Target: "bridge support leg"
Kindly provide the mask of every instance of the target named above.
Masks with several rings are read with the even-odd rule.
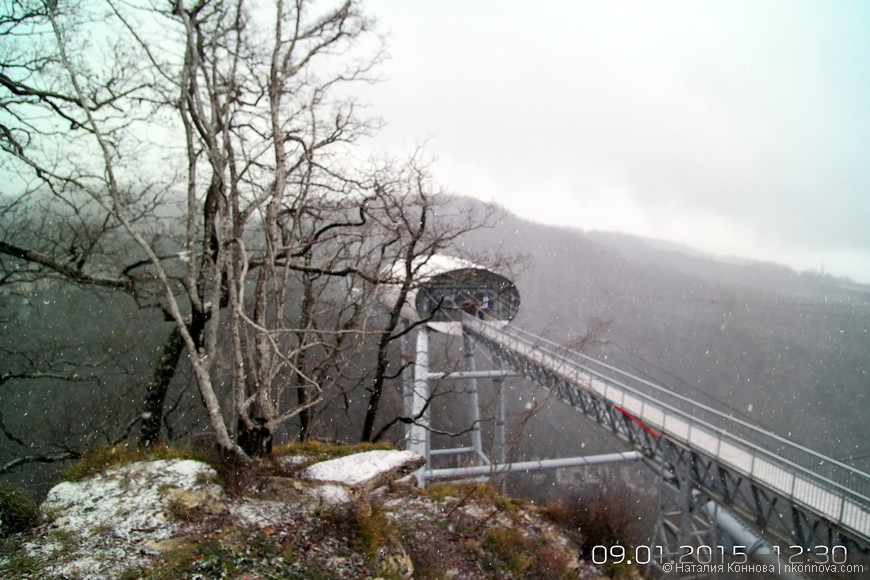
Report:
[[[492,379],[496,398],[496,415],[495,438],[496,462],[502,464],[506,463],[506,415],[503,386],[503,379],[500,377]],[[493,358],[494,365],[497,371],[502,371],[502,360],[495,354]]]
[[[422,325],[417,331],[416,352],[413,385],[411,390],[409,416],[414,418],[414,422],[409,425],[407,431],[406,449],[422,455],[426,460],[426,466],[417,473],[421,486],[425,486],[424,471],[430,463],[430,449],[429,412],[427,405],[429,398],[429,385],[428,381],[429,367],[429,329]]]
[[[481,418],[480,411],[477,378],[473,375],[476,371],[475,354],[475,345],[473,340],[467,333],[463,333],[463,342],[465,370],[470,374],[467,379],[467,390],[469,410],[471,426],[471,442],[474,453],[482,464],[490,464],[489,458],[485,454],[483,450],[481,427]]]
[[[407,322],[400,322],[399,331],[404,333],[401,339],[402,360],[405,365],[401,372],[401,379],[403,399],[403,412],[405,416],[410,417],[412,412],[414,389],[414,366],[406,363],[414,359],[415,353],[411,342],[411,338],[407,332]],[[408,435],[406,428],[406,439]]]
[[[662,547],[665,560],[673,562],[686,555],[686,546],[719,546],[716,527],[708,514],[699,508],[708,499],[694,488],[691,476],[691,458],[683,455],[679,461],[672,464],[671,470],[663,469],[659,475],[659,509],[654,536],[655,545]],[[665,578],[678,577],[673,574],[664,574]],[[689,556],[687,561],[694,561]]]

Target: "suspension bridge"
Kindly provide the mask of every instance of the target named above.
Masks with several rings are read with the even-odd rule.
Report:
[[[672,506],[660,509],[654,540],[664,553],[678,554],[682,548],[725,534],[747,554],[766,555],[812,562],[867,556],[870,551],[870,475],[745,420],[579,352],[574,351],[508,324],[519,307],[519,294],[509,280],[484,269],[453,261],[434,263],[412,298],[408,319],[419,321],[412,374],[405,377],[406,412],[420,419],[408,428],[407,446],[427,457],[468,452],[474,465],[449,469],[432,469],[430,460],[418,475],[424,484],[435,479],[479,476],[508,471],[585,465],[619,461],[640,461],[651,467],[662,483],[674,492]],[[623,453],[508,464],[504,462],[504,403],[500,380],[513,374],[522,375],[600,425],[629,448]],[[431,448],[428,409],[431,380],[466,380],[471,424],[471,446],[447,449]],[[482,445],[477,387],[478,379],[494,379],[498,396],[495,448],[503,450],[497,458],[488,457]],[[462,336],[465,365],[462,371],[438,372],[430,366],[429,335],[434,331]],[[497,363],[492,369],[478,369],[474,358],[475,343],[487,348]],[[801,577],[800,572],[784,576]]]

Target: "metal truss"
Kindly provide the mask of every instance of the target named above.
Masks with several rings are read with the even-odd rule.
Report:
[[[866,557],[870,552],[867,539],[843,529],[807,506],[750,477],[710,454],[695,448],[647,425],[631,413],[589,389],[589,382],[571,380],[571,375],[533,352],[538,346],[527,342],[523,348],[514,348],[510,341],[495,340],[493,332],[477,332],[479,322],[465,329],[508,365],[540,386],[552,392],[556,397],[589,417],[631,447],[643,454],[647,461],[660,475],[664,486],[676,493],[677,500],[661,506],[657,539],[665,549],[677,548],[683,542],[703,542],[718,534],[710,506],[727,511],[745,522],[749,522],[758,541],[777,546],[778,553],[789,554],[788,550],[801,550],[806,554],[815,554],[823,548],[829,550],[836,546],[844,546],[848,553]]]

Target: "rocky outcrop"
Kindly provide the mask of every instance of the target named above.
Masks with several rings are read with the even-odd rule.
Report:
[[[36,558],[45,558],[47,562],[44,571],[48,577],[67,577],[110,578],[120,569],[127,569],[129,564],[147,563],[143,556],[153,555],[153,545],[187,534],[189,526],[182,515],[182,501],[185,515],[199,511],[218,512],[227,511],[223,489],[216,482],[217,473],[205,463],[181,459],[131,463],[79,482],[63,482],[51,489],[41,508],[47,521],[41,531],[45,541],[28,543],[26,547]]]
[[[351,487],[358,493],[366,493],[391,483],[417,470],[425,464],[425,459],[418,454],[408,451],[374,450],[336,459],[317,463],[300,472],[300,477],[313,481],[324,482],[339,482]]]
[[[22,537],[20,559],[0,554],[0,577],[14,569],[18,578],[110,578],[219,577],[255,579],[269,577],[307,578],[316,571],[319,578],[415,578],[415,569],[422,577],[499,578],[523,575],[530,570],[543,577],[582,577],[599,573],[577,561],[577,550],[571,539],[551,523],[547,523],[533,506],[499,500],[485,486],[457,488],[457,493],[429,494],[408,485],[392,485],[423,466],[423,458],[411,452],[376,450],[297,467],[305,458],[282,458],[266,470],[262,465],[241,491],[226,494],[214,469],[203,463],[181,459],[131,463],[83,481],[62,483],[52,489],[42,507],[46,522],[28,537]],[[35,567],[32,575],[22,571],[21,562],[25,560]]]

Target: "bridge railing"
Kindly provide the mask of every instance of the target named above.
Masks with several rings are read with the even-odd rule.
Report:
[[[516,328],[496,325],[466,316],[462,322],[472,334],[518,356],[528,365],[538,365],[630,414],[648,427],[672,439],[715,459],[733,471],[744,475],[798,504],[870,541],[870,475],[855,468],[797,444],[777,434],[730,415],[726,412],[691,400],[662,386],[620,370],[608,364]]]

